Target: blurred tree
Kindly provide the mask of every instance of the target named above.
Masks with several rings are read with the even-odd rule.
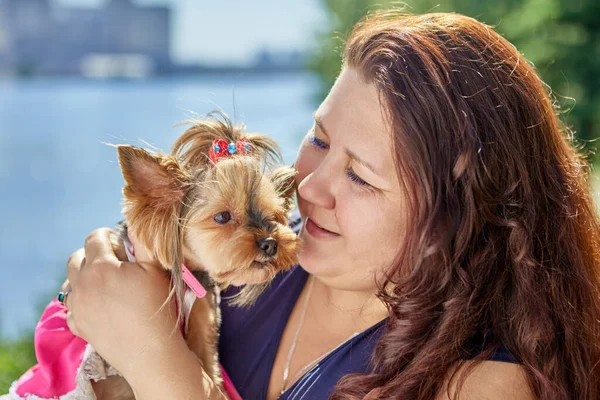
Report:
[[[22,331],[18,336],[8,338],[0,336],[0,396],[7,393],[12,383],[23,375],[29,369],[37,363],[34,345],[34,334],[33,327]],[[40,316],[51,298],[52,300],[55,295],[54,290],[49,290],[48,293],[41,293],[35,302],[35,309],[38,310],[36,314]],[[58,281],[61,282],[67,279],[62,275]],[[0,327],[0,335],[3,332],[1,325]],[[31,325],[35,326],[35,322]]]
[[[587,150],[592,150],[588,141],[600,137],[600,18],[600,1],[593,0],[445,0],[441,3],[437,0],[407,0],[406,9],[412,13],[439,12],[456,12],[473,17],[492,26],[516,46],[523,55],[536,66],[538,73],[553,90],[553,94],[563,113],[562,119],[575,131],[577,138],[585,141]],[[321,77],[322,84],[317,101],[322,100],[333,83],[340,69],[343,41],[354,23],[370,10],[386,8],[401,4],[396,1],[384,0],[322,0],[330,16],[332,30],[322,33],[321,44],[309,67]]]
[[[37,362],[35,355],[33,339],[33,333],[29,333],[20,339],[12,340],[4,340],[0,341],[0,395],[8,393],[10,385]]]

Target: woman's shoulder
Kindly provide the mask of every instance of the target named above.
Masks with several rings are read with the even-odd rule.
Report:
[[[529,387],[524,368],[519,364],[510,362],[490,361],[492,360],[480,361],[469,360],[463,363],[457,374],[454,368],[448,372],[443,391],[434,400],[446,400],[456,398],[465,398],[499,400],[509,399],[522,400],[529,400],[535,398]],[[462,382],[462,386],[457,384]]]
[[[479,334],[464,346],[463,360],[448,372],[443,393],[438,396],[435,400],[446,400],[455,396],[447,396],[448,388],[450,394],[459,394],[459,398],[510,399],[533,399],[528,384],[526,375],[523,367],[508,349],[500,343],[493,346]],[[456,385],[462,381],[463,385]],[[457,372],[456,368],[460,368]]]

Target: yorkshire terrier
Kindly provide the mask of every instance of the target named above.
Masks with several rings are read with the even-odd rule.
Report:
[[[284,165],[276,141],[264,135],[245,133],[243,126],[233,126],[225,116],[197,121],[174,143],[171,154],[153,154],[143,149],[127,145],[117,145],[120,167],[125,180],[123,213],[125,218],[113,243],[114,251],[121,260],[133,259],[136,252],[148,255],[153,265],[171,272],[172,292],[178,307],[178,318],[187,343],[215,385],[214,391],[227,392],[218,360],[217,348],[220,320],[220,290],[229,285],[243,286],[239,294],[230,301],[239,306],[250,306],[274,276],[296,264],[300,240],[287,224],[288,213],[293,206],[296,170]],[[92,387],[96,397],[103,399],[134,399],[133,393],[126,381],[87,345],[83,364],[76,373],[86,375],[89,385],[77,377],[77,382]],[[19,382],[10,389],[13,394],[19,391]],[[135,238],[139,248],[133,248],[130,237]]]

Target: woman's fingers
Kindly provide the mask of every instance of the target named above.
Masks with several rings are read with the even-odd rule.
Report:
[[[114,232],[108,228],[101,228],[92,232],[86,239],[84,248],[77,251],[69,258],[67,265],[67,277],[75,291],[79,286],[79,281],[82,275],[81,274],[84,269],[89,269],[94,270],[94,265],[121,265],[114,252],[110,238]],[[96,273],[91,275],[99,275],[97,270]],[[88,275],[91,273],[87,272],[83,275]]]
[[[114,253],[110,238],[113,231],[107,228],[102,228],[94,231],[86,238],[85,247],[72,254],[67,263],[67,280],[63,285],[62,292],[68,293],[63,302],[68,310],[67,319],[67,324],[70,330],[76,335],[81,337],[82,332],[77,328],[81,321],[76,321],[76,315],[78,320],[82,318],[78,313],[82,306],[85,310],[85,305],[80,304],[78,294],[88,292],[90,284],[99,284],[99,276],[110,275],[110,268],[106,269],[106,265],[118,265],[120,264]]]
[[[62,287],[63,293],[70,284],[76,282],[78,277],[78,273],[85,262],[85,252],[83,248],[79,249],[70,256],[67,262],[67,279]]]
[[[67,317],[66,319],[67,325],[70,331],[76,336],[81,337],[78,331],[75,323],[74,320],[72,311],[69,310],[67,313]]]
[[[111,236],[116,234],[114,231],[108,228],[99,228],[92,232],[86,239],[84,248],[85,250],[85,257],[89,260],[96,261],[119,262],[114,252],[111,240]]]
[[[62,284],[61,288],[61,292],[63,292],[64,293],[70,286],[69,280],[68,279]],[[68,267],[68,262],[67,265]]]
[[[68,280],[64,287],[70,286],[71,290],[66,298],[67,316],[67,324],[72,333],[92,344],[98,353],[117,369],[122,372],[130,367],[131,361],[149,349],[168,347],[183,340],[183,336],[176,333],[176,312],[174,302],[170,302],[164,307],[170,291],[170,281],[168,273],[151,261],[138,263],[120,261],[114,252],[111,237],[113,233],[110,229],[104,228],[93,231],[86,240],[84,249],[77,250],[70,258],[67,264]],[[137,247],[144,248],[140,243],[136,248],[136,260],[139,254]]]
[[[69,280],[66,280],[63,285],[61,291],[66,294],[64,297],[63,304],[67,309],[67,315],[66,319],[67,325],[73,334],[79,337],[80,335],[77,329],[74,319],[74,315],[72,310],[69,306],[73,296],[72,288],[70,284]],[[80,249],[70,257],[72,258],[79,252],[83,252],[83,249]]]

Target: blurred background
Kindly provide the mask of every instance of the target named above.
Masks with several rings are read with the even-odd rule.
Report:
[[[93,228],[112,225],[119,220],[122,181],[115,150],[104,143],[148,144],[165,151],[186,127],[176,124],[220,108],[237,123],[245,123],[249,130],[270,134],[279,142],[286,162],[292,163],[302,137],[312,124],[312,115],[339,71],[341,46],[350,26],[371,9],[386,8],[399,3],[382,0],[218,0],[0,0],[0,194],[2,199],[0,241],[0,394],[6,392],[10,383],[34,363],[32,331],[44,305],[55,296],[64,277],[66,260]],[[587,152],[595,151],[594,140],[600,136],[600,11],[598,0],[466,0],[442,1],[409,0],[405,5],[413,13],[452,11],[472,16],[495,27],[532,62],[551,88],[563,117]]]

